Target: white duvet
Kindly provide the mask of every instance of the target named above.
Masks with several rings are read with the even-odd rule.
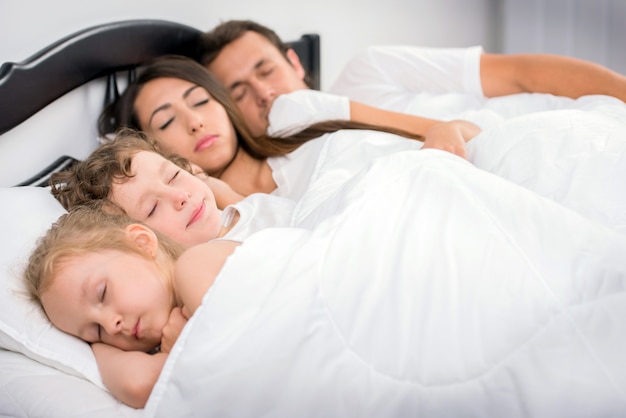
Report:
[[[626,235],[626,104],[614,98],[605,96],[587,96],[574,100],[546,95],[527,95],[514,100],[507,98],[519,111],[525,107],[538,109],[553,106],[552,110],[537,111],[492,123],[467,144],[468,158],[476,167],[498,175],[576,211],[595,221],[612,228]],[[480,116],[490,112],[486,110],[481,112],[471,112]]]
[[[468,111],[453,116],[474,121],[484,129],[467,144],[467,158],[475,166],[511,181],[574,210],[595,221],[626,234],[626,104],[615,98],[601,95],[585,96],[576,100],[544,94],[521,94],[492,99],[481,109]],[[307,156],[297,155],[298,161],[291,164],[299,169],[282,176],[292,178],[314,177],[325,169],[321,165],[343,166],[344,170],[336,172],[343,179],[377,155],[384,155],[403,149],[419,149],[422,143],[379,133],[365,134],[361,131],[341,131],[325,136],[329,144],[319,158],[314,152],[296,151]],[[300,91],[278,97],[273,106],[272,113],[276,110],[278,117],[271,119],[275,130],[287,130],[307,124],[324,105],[329,95],[310,91]],[[318,161],[316,172],[310,173],[303,167],[310,167],[309,160]],[[454,105],[454,101],[447,100],[443,97],[437,104],[443,108]],[[317,149],[308,144],[304,148]]]
[[[319,176],[316,183],[329,191],[320,199],[305,197],[296,208],[292,221],[300,228],[269,229],[251,236],[230,258],[175,345],[145,410],[148,416],[291,417],[485,417],[602,417],[623,416],[626,404],[626,239],[620,234],[496,176],[476,169],[466,162],[440,150],[398,152],[379,159],[343,183],[330,186],[330,177]]]

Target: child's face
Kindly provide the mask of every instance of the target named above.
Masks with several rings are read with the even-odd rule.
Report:
[[[160,344],[163,328],[167,322],[174,303],[173,293],[153,259],[145,258],[138,254],[116,250],[104,250],[71,258],[62,262],[49,287],[42,295],[42,304],[48,317],[55,326],[65,332],[78,337],[88,342],[102,342],[124,350],[149,351]]]
[[[163,148],[172,153],[176,153],[201,167],[209,173],[215,173],[224,169],[233,159],[237,150],[237,138],[232,124],[223,106],[218,102],[203,88],[187,81],[175,78],[161,78],[150,81],[143,86],[135,101],[134,106],[142,129],[156,137]]]
[[[209,186],[200,179],[154,152],[142,151],[134,156],[131,163],[131,172],[135,175],[127,181],[113,185],[111,199],[126,211],[130,217],[142,222],[186,247],[190,247],[217,238],[221,227],[221,214],[216,205],[215,198]]]

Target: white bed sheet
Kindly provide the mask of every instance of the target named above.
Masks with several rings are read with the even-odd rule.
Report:
[[[131,418],[143,416],[142,411],[131,408],[114,399],[110,394],[88,381],[65,373],[37,362],[17,353],[0,349],[0,416],[4,417],[25,418],[82,418],[86,417],[95,418]]]

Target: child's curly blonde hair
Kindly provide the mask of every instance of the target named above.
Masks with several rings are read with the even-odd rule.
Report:
[[[51,176],[50,183],[52,193],[65,209],[69,210],[79,205],[90,204],[90,202],[109,199],[113,184],[122,183],[133,177],[131,170],[131,163],[135,155],[141,151],[155,152],[163,156],[187,171],[192,172],[191,164],[185,159],[176,155],[166,155],[159,147],[156,141],[145,133],[128,128],[124,128],[117,133],[114,138],[107,140],[90,154],[86,159],[75,164],[66,170],[55,173]]]

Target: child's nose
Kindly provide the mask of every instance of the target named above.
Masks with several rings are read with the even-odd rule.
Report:
[[[173,193],[173,200],[175,209],[182,209],[188,202],[191,196],[191,193],[186,191],[175,190]]]
[[[122,324],[123,324],[121,316],[113,314],[110,314],[108,318],[107,317],[102,326],[103,326],[108,335],[115,335],[122,331]]]

